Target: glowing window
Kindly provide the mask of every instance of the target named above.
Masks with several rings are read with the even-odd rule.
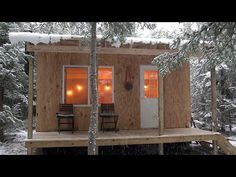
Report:
[[[99,103],[112,103],[113,88],[112,85],[112,68],[99,68],[98,71],[98,93]]]
[[[144,71],[144,94],[145,98],[158,98],[158,71]]]
[[[70,104],[88,105],[88,67],[75,67],[73,68],[65,68],[64,76],[65,76],[64,82],[65,94],[64,92],[65,98],[65,103]]]

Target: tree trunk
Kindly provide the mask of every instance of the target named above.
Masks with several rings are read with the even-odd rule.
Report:
[[[96,22],[92,22],[91,25],[91,44],[90,63],[90,80],[91,100],[91,105],[92,105],[91,109],[90,122],[88,136],[88,155],[97,155],[98,153],[98,149],[96,145],[96,138],[98,130],[98,99],[97,80],[97,68],[96,49]]]
[[[4,88],[0,86],[0,111],[3,111],[3,100],[4,92]]]
[[[225,106],[223,102],[224,97],[225,93],[225,84],[224,73],[223,68],[221,68],[219,74],[220,72],[220,90],[221,96],[219,101],[221,105],[220,106],[220,110],[221,114],[220,115],[221,119],[220,123],[221,127],[221,131],[225,132],[225,114],[221,113],[224,111],[225,111]],[[223,110],[222,108],[223,105]]]

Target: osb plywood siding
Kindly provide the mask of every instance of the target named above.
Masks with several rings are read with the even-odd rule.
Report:
[[[165,128],[181,128],[188,127],[189,125],[191,115],[190,108],[190,77],[189,64],[184,64],[183,67],[172,72],[168,75],[164,77],[164,117],[165,121],[164,122]]]
[[[62,100],[62,93],[63,83],[62,81],[63,65],[89,65],[89,54],[49,53],[37,53],[37,118],[36,131],[57,131],[57,120],[55,115],[58,110],[59,104]],[[143,56],[139,55],[135,56],[131,55],[110,55],[105,54],[101,55],[98,55],[98,64],[103,66],[105,65],[114,66],[114,99],[116,112],[119,113],[119,118],[118,125],[119,129],[140,129],[140,74],[139,75],[140,65],[147,65],[151,64],[152,58],[155,56]],[[90,106],[85,107],[74,107],[76,116],[75,121],[75,129],[84,130],[88,130],[90,114]],[[133,80],[133,89],[129,91],[124,88],[126,70],[126,66],[130,66],[131,75]]]
[[[116,113],[117,111],[119,114],[119,128],[122,129],[136,129],[140,128],[140,77],[139,72],[141,63],[142,64],[151,64],[152,57],[148,56],[142,56],[122,55],[100,55],[99,60],[99,65],[108,65],[113,62],[114,68],[114,97]],[[126,76],[126,67],[129,66],[130,68],[131,77],[133,81],[133,89],[129,91],[125,89],[124,85]]]
[[[62,78],[63,74],[63,65],[89,65],[89,54],[81,54],[75,53],[71,54],[67,53],[36,53],[37,63],[37,118],[36,131],[57,131],[57,120],[55,115],[58,110],[60,101],[62,103],[62,94],[63,82]],[[118,125],[119,129],[139,129],[140,127],[140,65],[147,65],[151,64],[152,58],[155,56],[127,55],[114,55],[102,54],[97,56],[99,65],[114,66],[114,99],[116,112],[119,113],[119,118]],[[165,128],[172,128],[187,127],[190,119],[190,103],[189,66],[187,63],[184,67],[173,72],[164,78],[164,103],[165,111],[164,109]],[[76,116],[75,121],[75,130],[88,130],[90,114],[90,106],[84,107],[75,107],[75,112]],[[129,66],[133,82],[133,89],[129,91],[126,90],[124,86],[127,65]]]

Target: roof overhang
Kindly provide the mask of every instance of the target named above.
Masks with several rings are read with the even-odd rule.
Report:
[[[26,44],[26,51],[31,52],[41,52],[48,53],[52,52],[57,53],[90,53],[90,48],[86,47],[75,46],[61,45],[44,45],[46,44],[38,45],[28,44],[30,43]],[[101,47],[97,47],[97,54],[114,54],[133,55],[149,55],[154,56],[159,55],[165,52],[173,52],[176,50],[166,49],[154,49],[134,48],[115,48]]]

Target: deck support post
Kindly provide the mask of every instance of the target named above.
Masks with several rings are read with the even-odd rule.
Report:
[[[160,143],[159,146],[159,155],[164,155],[164,143]]]
[[[32,148],[27,147],[27,155],[32,155]]]
[[[29,61],[29,75],[28,79],[29,83],[28,88],[28,123],[27,121],[28,125],[28,133],[27,137],[28,139],[32,139],[33,135],[33,126],[32,128],[33,120],[33,68],[34,62],[33,58],[31,58],[27,61]],[[32,150],[31,148],[27,148],[28,150],[28,154],[32,154]]]
[[[214,140],[212,141],[213,147],[213,155],[218,155],[217,142],[218,141]]]
[[[158,83],[159,83],[158,88],[158,93],[159,91],[158,96],[159,96],[158,107],[158,112],[159,116],[158,114],[159,120],[159,134],[160,136],[163,135],[164,131],[164,97],[163,93],[164,94],[163,90],[164,86],[163,78],[160,74],[159,72]],[[162,155],[164,154],[164,145],[165,144],[161,143],[159,145],[159,154]]]
[[[217,109],[216,90],[216,77],[215,66],[212,66],[211,69],[211,93],[212,91],[211,99],[211,103],[212,119],[212,131],[217,132],[217,124],[218,126],[217,116],[216,107]],[[215,141],[213,141],[213,154],[216,155],[217,155],[217,142]]]

